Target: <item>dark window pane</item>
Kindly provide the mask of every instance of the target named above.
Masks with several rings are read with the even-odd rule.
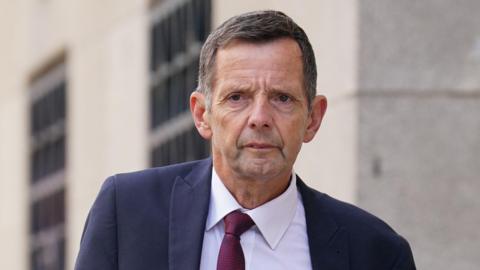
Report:
[[[211,0],[189,0],[179,5],[173,10],[155,23],[151,34],[152,58],[151,63],[156,67],[162,66],[162,74],[155,74],[154,81],[159,82],[152,88],[150,108],[152,130],[159,128],[163,128],[166,123],[181,114],[188,112],[190,94],[197,87],[198,65],[198,55],[191,55],[193,46],[198,46],[198,42],[203,42],[207,36],[210,29]],[[206,157],[208,153],[208,144],[198,134],[195,128],[184,130],[173,131],[177,133],[172,138],[153,147],[150,156],[152,166],[158,166]],[[164,61],[157,61],[158,55],[165,55]],[[163,77],[160,81],[158,76]]]
[[[43,270],[40,264],[40,252],[37,248],[37,250],[32,251],[31,258],[31,269],[34,270]]]
[[[188,91],[188,95],[189,94],[196,89],[197,85],[198,69],[198,59],[192,63],[187,67],[186,84],[186,90]]]
[[[52,125],[55,121],[57,117],[55,108],[54,96],[56,91],[59,91],[55,89],[55,90],[47,95],[46,100],[46,109],[45,107],[46,113],[46,127],[48,127]]]
[[[38,116],[37,109],[37,104],[33,104],[30,109],[30,117],[31,121],[30,124],[30,131],[33,135],[35,133],[37,129],[38,123],[37,114]]]
[[[170,15],[168,18],[170,29],[170,33],[171,51],[171,58],[169,59],[173,60],[174,59],[176,55],[180,53],[181,47],[179,36],[181,35],[178,23],[176,19],[175,13],[173,13],[171,17]]]
[[[177,32],[177,37],[179,49],[179,52],[185,52],[186,48],[186,39],[185,37],[186,33],[186,17],[184,5],[177,10],[176,15],[176,21],[178,33]]]
[[[182,112],[187,110],[188,109],[189,97],[187,87],[187,68],[186,66],[179,74],[179,87],[178,92],[180,104],[179,108],[179,112]]]
[[[169,81],[169,85],[168,90],[167,92],[169,97],[168,106],[168,118],[171,118],[177,115],[177,103],[178,95],[176,94],[177,82],[177,76],[175,75],[168,80]]]
[[[156,24],[151,27],[150,32],[150,52],[151,56],[150,65],[150,70],[154,72],[157,68],[159,62],[158,41],[159,43],[157,33],[159,26],[160,25]]]
[[[172,159],[171,158],[170,145],[171,144],[167,143],[165,144],[164,145],[164,165],[168,165],[171,164]]]
[[[172,34],[173,36],[171,23],[171,17],[167,17],[164,21],[163,26],[163,36],[162,34],[163,39],[162,41],[164,45],[165,56],[166,61],[169,62],[172,60],[172,56],[174,53],[175,47],[172,46]]]
[[[156,35],[157,45],[156,50],[158,55],[157,68],[165,62],[168,61],[168,57],[169,49],[168,43],[165,41],[168,41],[168,28],[167,30],[168,24],[164,21],[159,23],[156,29]]]
[[[58,260],[57,264],[58,270],[65,269],[65,254],[66,242],[64,237],[62,237],[58,243],[57,248],[57,256]]]
[[[59,118],[61,119],[65,119],[67,114],[66,109],[66,105],[67,101],[66,96],[66,82],[62,82],[61,86],[58,93],[57,97],[59,105]]]
[[[50,89],[43,89],[44,94],[32,101],[30,108],[30,119],[32,148],[30,154],[31,181],[33,186],[32,191],[38,192],[37,186],[39,181],[59,181],[50,176],[65,167],[66,147],[66,102],[66,81],[61,81]],[[64,237],[61,230],[53,230],[65,222],[65,191],[61,189],[56,191],[52,191],[48,194],[42,194],[40,199],[33,199],[30,208],[30,232],[32,237],[31,260],[31,269],[59,270],[65,268],[64,258],[65,246],[60,242]],[[38,236],[48,230],[53,238],[48,241],[40,241]]]
[[[150,127],[151,129],[155,128],[157,124],[159,121],[159,117],[157,101],[157,95],[159,94],[157,88],[155,87],[151,89],[150,94]]]
[[[178,162],[177,150],[177,146],[174,139],[170,139],[168,143],[170,152],[169,160],[171,164]]]
[[[40,152],[37,150],[35,150],[31,156],[32,156],[32,162],[30,162],[31,172],[31,178],[32,182],[36,181],[38,179],[39,171],[39,158]]]
[[[210,1],[204,0],[193,0],[193,14],[195,30],[195,34],[197,41],[202,42],[207,38],[208,32],[210,28]]]

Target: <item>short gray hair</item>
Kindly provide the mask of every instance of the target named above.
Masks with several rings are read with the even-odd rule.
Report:
[[[285,37],[295,40],[301,49],[303,66],[304,82],[304,88],[309,110],[316,93],[316,86],[317,74],[315,58],[313,50],[308,38],[303,29],[294,22],[290,17],[279,11],[266,10],[245,13],[231,18],[226,21],[222,24],[209,35],[201,50],[199,64],[199,74],[197,91],[206,95],[207,103],[207,107],[210,108],[211,97],[212,93],[212,81],[215,71],[215,60],[217,51],[226,46],[233,40],[241,40],[253,42],[266,42]]]

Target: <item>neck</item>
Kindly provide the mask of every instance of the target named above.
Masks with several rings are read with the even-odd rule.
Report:
[[[289,187],[291,172],[273,178],[265,179],[258,179],[243,177],[233,174],[227,174],[217,171],[216,171],[220,179],[239,204],[246,209],[252,209],[264,204],[280,195]]]

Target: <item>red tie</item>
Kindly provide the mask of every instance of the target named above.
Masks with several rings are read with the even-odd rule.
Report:
[[[240,242],[240,235],[249,229],[254,223],[252,219],[246,214],[242,213],[238,211],[235,211],[228,214],[224,219],[225,229],[225,233],[220,249],[217,264],[217,270],[245,270],[245,261],[244,256]]]

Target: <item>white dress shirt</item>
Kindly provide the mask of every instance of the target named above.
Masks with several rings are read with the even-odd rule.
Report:
[[[219,178],[214,169],[212,169],[211,195],[209,209],[204,236],[200,268],[202,270],[216,270],[218,255],[224,232],[224,226],[223,217],[235,210],[239,210],[249,215],[255,223],[253,227],[241,235],[241,245],[244,253],[246,270],[269,269],[311,269],[311,265],[304,209],[300,194],[297,190],[295,175],[292,171],[292,178],[286,191],[272,200],[256,208],[249,210],[241,207]]]

